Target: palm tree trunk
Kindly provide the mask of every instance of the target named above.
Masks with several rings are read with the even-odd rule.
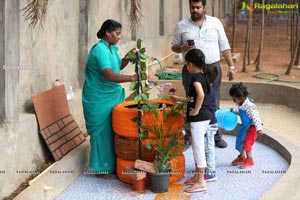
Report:
[[[298,48],[299,50],[300,38],[300,30],[297,35],[296,44],[295,43],[294,48],[293,52],[294,52],[292,56],[291,61],[285,73],[287,75],[289,75],[291,70],[295,63],[298,51],[297,53]]]
[[[252,35],[252,31],[253,17],[253,13],[251,12],[249,12],[250,25],[249,28],[249,37],[248,35],[249,39],[248,44],[248,50],[247,48],[248,53],[247,56],[248,54],[247,60],[248,58],[248,65],[250,65],[251,59],[250,61],[251,53],[251,49]],[[250,0],[250,6],[253,7],[253,0]]]
[[[233,6],[232,10],[233,12],[233,28],[232,39],[232,43],[231,48],[232,54],[234,51],[235,36],[236,28],[236,0],[232,0]]]
[[[264,21],[265,23],[264,18],[264,9],[262,9],[261,27],[260,43],[259,51],[258,54],[257,58],[256,71],[261,71],[261,57],[263,48],[264,32]],[[265,3],[265,1],[263,0],[262,1],[263,6]]]
[[[296,32],[298,36],[300,29],[299,30],[299,25],[300,21],[299,23],[300,19],[299,15],[298,13],[296,20]],[[297,55],[295,63],[295,65],[299,65],[300,53],[300,45],[297,51],[298,52]]]
[[[248,14],[248,21],[247,26],[246,39],[244,51],[243,65],[242,72],[247,72],[246,66],[246,62],[247,56],[248,54],[248,59],[249,57],[248,53],[249,55],[250,51],[249,53],[250,40],[250,36],[251,28],[252,19],[251,21],[252,15],[250,11]],[[253,4],[253,0],[250,0],[250,5],[252,8]]]

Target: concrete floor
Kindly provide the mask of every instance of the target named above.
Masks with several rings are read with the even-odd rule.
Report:
[[[235,137],[233,136],[224,135],[224,139],[228,142],[229,146],[225,149],[216,148],[217,160],[216,159],[218,181],[207,183],[208,189],[207,193],[195,193],[191,195],[183,191],[183,182],[188,178],[192,176],[192,172],[194,169],[194,161],[191,148],[184,152],[186,160],[186,177],[177,183],[182,185],[174,190],[171,185],[170,191],[167,193],[159,195],[169,199],[178,199],[175,197],[184,197],[187,199],[221,199],[236,200],[245,199],[243,200],[257,199],[261,196],[276,183],[281,176],[285,174],[289,164],[276,152],[267,146],[257,142],[254,147],[253,152],[253,157],[255,161],[255,166],[248,169],[240,169],[236,166],[231,166],[230,162],[236,157],[238,153],[234,148],[235,141]],[[122,183],[118,179],[110,180],[99,178],[92,175],[82,174],[79,178],[62,193],[56,200],[81,200],[104,199],[134,200],[141,199],[156,199],[156,194],[152,193],[148,188],[144,194],[139,194],[132,191],[130,185]]]

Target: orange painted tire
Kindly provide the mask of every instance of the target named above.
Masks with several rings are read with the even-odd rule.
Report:
[[[139,139],[137,138],[130,138],[122,136],[115,134],[114,139],[114,143],[115,151],[117,156],[124,159],[129,160],[135,161],[136,159],[140,159],[139,156]],[[154,140],[150,138],[145,138],[147,139],[142,139],[142,160],[150,162],[153,162],[156,154],[155,150],[150,150],[146,148],[146,144],[149,143],[153,146]],[[180,132],[176,135],[179,140],[181,145],[180,147],[176,147],[172,149],[171,153],[172,155],[175,151],[176,152],[180,154],[183,152],[184,148],[184,139],[183,134],[184,133]],[[170,139],[169,137],[166,137],[165,144],[165,146],[169,143]]]
[[[114,139],[114,144],[116,155],[121,158],[134,161],[139,158],[139,139],[137,138],[130,138],[122,136],[115,134]],[[154,150],[150,150],[146,148],[146,144],[149,143],[153,146],[153,139],[147,139],[149,138],[145,139],[142,139],[142,160],[151,162],[154,161],[155,155],[155,154]]]
[[[112,113],[112,124],[114,132],[119,135],[131,138],[137,138],[138,136],[138,131],[136,123],[132,120],[138,116],[137,103],[133,101],[128,101],[119,104],[114,107]],[[158,124],[163,126],[164,127],[169,127],[171,121],[175,120],[173,124],[172,130],[174,130],[179,127],[182,127],[184,120],[183,116],[179,116],[174,119],[175,118],[170,118],[167,122],[163,122],[163,113],[164,112],[160,111],[159,116],[159,120]],[[152,123],[150,122],[154,120],[154,114],[151,112],[147,112],[142,115],[142,121],[146,123]],[[170,101],[166,100],[154,100],[154,102],[160,103],[164,103],[168,105],[174,105],[174,103]],[[148,138],[152,138],[154,137],[153,133],[148,133]]]
[[[118,157],[117,156],[116,165],[117,175],[119,179],[123,182],[130,184],[132,184],[132,179],[127,175],[126,174],[126,168],[130,166],[134,167],[134,165],[135,161],[128,160]]]
[[[184,176],[185,170],[185,159],[183,154],[182,154],[176,158],[171,159],[171,165],[172,173],[170,177],[170,183],[173,183],[178,181]],[[129,166],[134,166],[134,161],[127,160],[119,157],[118,156],[116,161],[117,167],[117,175],[119,179],[123,182],[130,184],[132,184],[132,181],[130,177],[126,175],[126,168]]]

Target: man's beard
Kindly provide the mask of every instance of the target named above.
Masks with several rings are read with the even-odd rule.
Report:
[[[204,16],[204,12],[203,14],[195,13],[195,12],[191,14],[191,17],[193,21],[196,21],[202,19]]]

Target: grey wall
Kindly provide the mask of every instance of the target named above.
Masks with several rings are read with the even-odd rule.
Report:
[[[4,47],[5,55],[4,54],[5,66],[9,68],[4,72],[5,80],[4,85],[5,89],[3,93],[5,96],[5,121],[11,122],[17,119],[18,115],[18,111],[17,106],[18,108],[19,90],[19,70],[14,69],[19,67],[20,55],[20,28],[19,24],[20,20],[19,9],[19,0],[14,0],[10,1],[4,1],[5,8],[4,17],[5,20],[4,25],[4,31],[5,43]]]
[[[5,56],[4,49],[5,41],[4,28],[5,30],[4,24],[5,20],[4,19],[5,15],[4,8],[4,1],[0,1],[0,123],[4,121],[5,115],[5,97],[4,93],[5,83],[5,76],[3,66],[5,62],[4,59],[4,54]]]
[[[261,83],[247,82],[243,82],[247,88],[247,89],[250,94],[249,96],[255,100],[255,102],[262,103],[266,103],[284,105],[292,108],[298,111],[300,111],[300,91],[298,88],[289,86],[281,85],[274,83]],[[220,95],[223,101],[224,100],[231,100],[231,99],[228,92],[230,88],[234,82],[222,82],[221,90],[221,94]]]
[[[20,65],[28,67],[30,70],[20,70],[20,89],[21,93],[18,108],[19,112],[26,111],[26,106],[30,106],[31,102],[31,95],[50,89],[53,85],[55,79],[60,78],[62,83],[68,86],[72,85],[75,89],[79,87],[78,73],[79,69],[79,48],[79,1],[65,0],[54,0],[48,2],[47,15],[43,28],[39,27],[39,25],[34,29],[28,26],[28,22],[24,21],[24,17],[22,14],[20,21],[20,38],[23,38],[20,41]],[[27,0],[20,0],[20,8],[25,7]]]

